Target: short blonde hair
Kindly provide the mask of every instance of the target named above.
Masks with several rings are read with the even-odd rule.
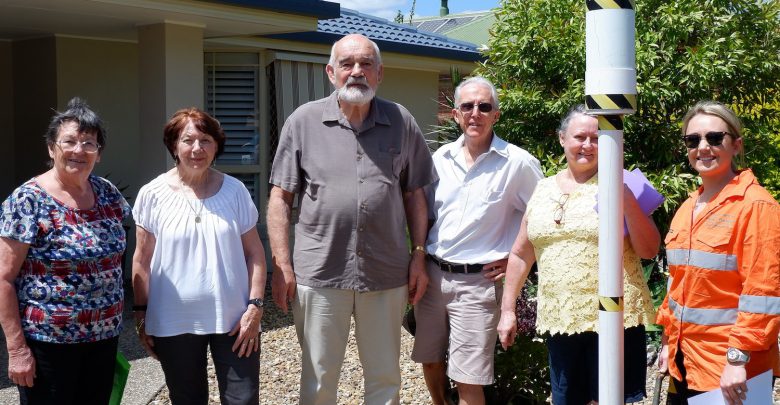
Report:
[[[691,119],[697,115],[704,114],[714,116],[723,120],[727,125],[734,140],[742,138],[742,123],[738,116],[728,107],[720,102],[708,100],[699,101],[699,102],[691,108],[687,112],[683,119],[681,131],[683,136],[686,135],[688,125]],[[740,167],[744,167],[745,163],[744,140],[740,151],[739,150],[737,159],[733,160],[731,164],[733,171],[738,171]]]
[[[741,121],[731,109],[725,105],[716,101],[704,100],[699,102],[690,109],[689,109],[683,119],[681,131],[683,135],[686,135],[688,124],[693,117],[699,114],[705,114],[715,116],[723,120],[729,128],[729,132],[736,138],[742,138],[742,125]]]

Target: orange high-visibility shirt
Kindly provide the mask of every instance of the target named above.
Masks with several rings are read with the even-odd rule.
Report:
[[[701,392],[720,387],[720,377],[727,362],[726,351],[730,347],[752,352],[746,367],[748,379],[772,368],[775,376],[780,375],[780,360],[778,352],[778,333],[780,329],[780,206],[764,188],[760,186],[750,170],[743,170],[720,191],[693,220],[692,213],[701,189],[691,194],[675,214],[665,241],[670,274],[667,286],[667,295],[658,312],[656,322],[664,327],[664,333],[668,338],[669,370],[674,379],[681,380],[681,374],[674,361],[678,348],[682,350],[689,388]]]

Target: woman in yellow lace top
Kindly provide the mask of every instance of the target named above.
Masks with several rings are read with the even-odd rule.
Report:
[[[539,280],[537,298],[537,331],[546,337],[549,355],[553,403],[582,405],[598,399],[598,215],[594,208],[596,203],[598,159],[598,126],[596,117],[586,115],[584,106],[576,106],[563,118],[558,134],[567,162],[567,167],[555,175],[539,182],[530,200],[517,238],[510,253],[498,330],[501,343],[505,348],[513,344],[516,333],[515,301],[533,264],[538,261]],[[624,254],[625,402],[638,402],[645,396],[646,355],[644,325],[653,321],[653,306],[640,264],[640,258],[653,258],[657,253],[660,241],[660,235],[653,221],[644,215],[632,193],[627,188],[624,194],[624,212],[628,231],[624,243]]]

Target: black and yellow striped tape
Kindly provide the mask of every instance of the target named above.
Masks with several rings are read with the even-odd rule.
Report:
[[[587,7],[588,11],[598,10],[605,9],[630,9],[635,10],[635,0],[586,0]]]
[[[611,297],[599,296],[599,311],[616,312],[623,311],[623,297]]]
[[[616,110],[627,109],[636,110],[637,106],[636,94],[598,94],[596,95],[586,95],[585,102],[587,109]]]
[[[598,130],[623,130],[623,120],[621,115],[597,115],[598,123]]]

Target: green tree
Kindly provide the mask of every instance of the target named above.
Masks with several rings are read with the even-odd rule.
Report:
[[[399,24],[403,24],[404,20],[404,16],[400,9],[399,11],[398,9],[396,16],[394,18],[394,22]]]
[[[696,177],[689,166],[680,137],[680,122],[687,109],[701,99],[714,99],[730,105],[741,117],[745,125],[746,166],[752,168],[760,180],[777,198],[780,192],[780,0],[644,0],[636,2],[636,57],[639,107],[635,114],[625,117],[625,158],[626,167],[639,167],[668,199],[654,218],[664,234],[674,210],[695,186]],[[549,172],[559,169],[564,160],[554,132],[561,117],[571,105],[582,102],[584,94],[585,54],[585,2],[581,0],[502,0],[484,63],[476,71],[500,85],[502,119],[497,125],[497,131],[514,143],[522,146],[538,157]]]
[[[646,0],[637,2],[636,25],[636,48],[639,107],[637,113],[626,118],[625,141],[625,160],[627,165],[637,166],[650,174],[670,170],[669,175],[689,171],[679,134],[681,116],[699,99],[714,99],[729,104],[740,114],[745,124],[746,161],[776,196],[780,193],[778,185],[780,148],[777,136],[780,127],[780,2],[751,0],[722,1],[678,0]],[[585,64],[584,0],[502,0],[485,62],[477,71],[499,84],[503,116],[498,128],[504,136],[543,157],[560,155],[554,134],[557,123],[568,107],[583,100]],[[547,165],[559,161],[554,159],[544,159]]]

